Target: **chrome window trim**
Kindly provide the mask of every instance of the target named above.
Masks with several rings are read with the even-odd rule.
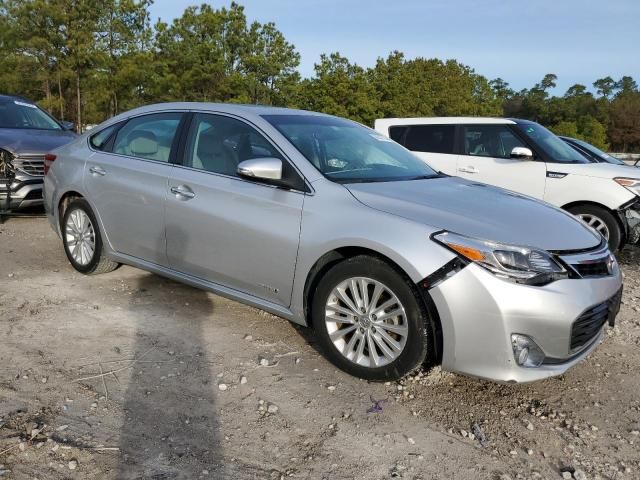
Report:
[[[282,150],[267,133],[266,133],[258,126],[244,118],[237,115],[215,110],[190,109],[186,110],[182,109],[171,109],[159,111],[146,112],[128,117],[104,126],[105,127],[91,135],[87,135],[86,140],[88,149],[93,153],[113,155],[120,157],[150,162],[158,164],[164,164],[176,167],[238,180],[253,184],[257,184],[273,188],[280,188],[280,187],[259,182],[250,181],[240,177],[227,175],[186,166],[182,164],[182,159],[177,159],[180,163],[163,162],[161,161],[100,150],[94,149],[89,139],[94,135],[115,124],[123,122],[126,123],[133,119],[145,116],[162,113],[181,113],[183,114],[196,113],[218,115],[226,116],[241,121],[255,129],[273,146],[294,169],[303,180],[310,192],[306,192],[295,189],[289,189],[288,191],[311,196],[315,195],[315,190],[312,185],[300,170],[296,164]]]
[[[107,152],[103,150],[98,150],[92,147],[90,139],[91,138],[108,128],[119,123],[127,123],[133,119],[145,116],[167,113],[180,113],[185,114],[190,112],[190,110],[176,109],[170,109],[168,110],[162,110],[142,113],[128,117],[120,119],[106,125],[102,128],[94,133],[91,130],[87,132],[85,140],[90,151],[96,153],[103,153],[117,155],[122,157],[140,159],[152,161],[158,163],[167,163],[171,164],[169,161],[165,162],[155,160],[115,153],[116,152]]]

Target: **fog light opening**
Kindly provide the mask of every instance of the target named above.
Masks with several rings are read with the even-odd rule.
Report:
[[[540,366],[545,358],[544,354],[540,348],[532,339],[525,335],[519,334],[512,334],[511,337],[512,347],[515,361],[519,366],[527,368],[535,368]]]

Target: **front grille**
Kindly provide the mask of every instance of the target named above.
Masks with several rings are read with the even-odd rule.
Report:
[[[570,350],[574,351],[587,344],[595,337],[607,321],[612,325],[619,310],[622,294],[622,289],[610,299],[587,310],[573,323],[571,331]]]
[[[579,264],[573,264],[572,266],[581,277],[598,277],[610,275],[610,271],[609,266],[610,262],[608,257],[598,262]]]
[[[569,274],[572,278],[590,278],[612,276],[615,272],[615,259],[609,250],[606,241],[602,238],[601,243],[595,248],[585,251],[561,252],[556,252],[561,262],[568,266]]]
[[[44,176],[44,155],[38,154],[39,155],[23,154],[14,158],[13,163],[16,169],[25,173],[29,175],[36,176]]]

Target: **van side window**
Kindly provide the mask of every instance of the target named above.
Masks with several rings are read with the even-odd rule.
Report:
[[[511,152],[514,147],[526,147],[526,145],[517,137],[511,131],[508,127],[501,125],[480,125],[476,126],[464,126],[464,154],[475,156],[482,156],[498,158],[510,158]]]
[[[407,126],[391,126],[389,129],[389,136],[390,138],[398,143],[403,144],[403,142],[404,136],[409,127]]]
[[[402,143],[407,149],[418,152],[453,154],[454,150],[455,125],[415,125],[408,127]]]

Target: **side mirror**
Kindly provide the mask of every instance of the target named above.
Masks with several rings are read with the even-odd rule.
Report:
[[[73,122],[65,121],[61,121],[60,123],[63,129],[69,131],[74,131],[75,129],[75,125]]]
[[[523,160],[532,160],[533,158],[533,153],[531,149],[524,147],[514,147],[510,155],[511,158]]]
[[[280,159],[268,157],[245,160],[239,163],[237,169],[237,174],[240,176],[252,179],[256,179],[272,181],[277,181],[282,180],[282,175],[283,165]]]

